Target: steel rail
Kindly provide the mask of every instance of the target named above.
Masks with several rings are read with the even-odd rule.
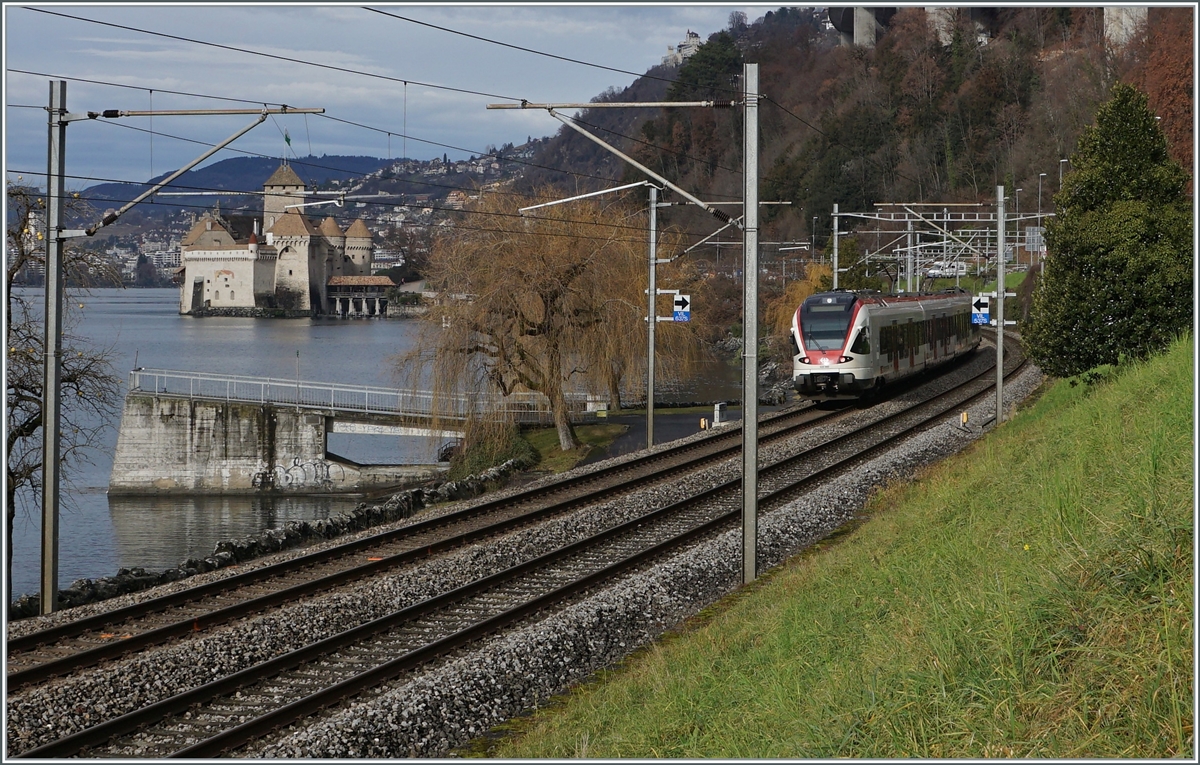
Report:
[[[292,573],[457,523],[603,479],[613,474],[635,470],[657,461],[669,460],[689,450],[701,449],[719,440],[730,440],[740,429],[731,428],[716,438],[648,455],[571,479],[510,497],[493,500],[448,514],[185,590],[12,639],[8,643],[9,655],[31,650],[56,640],[73,637]],[[613,487],[605,486],[574,498],[416,548],[218,609],[202,616],[192,617],[52,661],[9,673],[5,679],[10,691],[187,635],[333,587],[378,574],[416,560],[531,523],[612,496]],[[739,443],[700,455],[622,484],[625,491],[739,452]],[[770,433],[764,440],[781,439],[796,429],[812,427],[837,413],[832,413]],[[795,411],[770,418],[769,422],[796,415]]]
[[[566,585],[379,666],[227,730],[194,745],[170,754],[170,758],[195,758],[216,757],[394,678],[402,673],[468,644],[534,613],[600,584],[632,568],[645,564],[665,553],[740,520],[740,507]],[[831,477],[880,450],[925,428],[959,406],[984,396],[994,388],[993,383],[964,399],[960,397],[905,429],[780,488],[759,496],[759,504],[768,506],[781,504],[798,490]],[[629,530],[682,511],[723,494],[729,495],[741,492],[741,482],[739,477],[544,556],[548,559],[556,559]],[[989,370],[934,398],[907,408],[886,419],[895,419],[955,393],[988,374]],[[812,449],[771,464],[763,473],[778,471],[812,454]],[[861,435],[866,428],[860,428],[837,438],[835,442]],[[1005,377],[1012,377],[1026,365],[1023,358]],[[523,571],[534,570],[531,562],[519,566]]]
[[[420,533],[425,533],[602,479],[618,473],[631,471],[733,438],[740,430],[740,424],[728,428],[718,437],[665,450],[513,496],[485,502],[463,510],[213,582],[10,640],[7,646],[10,656],[65,638],[74,637],[129,621],[343,558]],[[610,496],[614,487],[603,487],[577,497],[384,558],[295,585],[121,639],[8,674],[6,680],[11,691],[219,625],[241,617],[280,606],[295,599],[381,573],[428,556],[526,525]],[[627,491],[732,455],[742,448],[738,442],[622,484]],[[838,415],[834,412],[764,435],[763,442],[773,441]],[[764,425],[795,416],[801,409],[765,417]]]
[[[252,682],[265,679],[410,620],[441,609],[466,596],[479,593],[615,537],[724,494],[740,492],[740,477],[548,553],[334,636],[260,664],[17,755],[22,758],[69,756],[97,743],[127,733],[208,700],[230,694]],[[243,744],[267,732],[394,677],[401,672],[450,651],[681,544],[740,516],[740,508],[575,582],[368,671],[171,755],[175,757],[209,757]],[[821,480],[945,416],[947,412],[964,402],[960,397],[908,427],[760,498],[766,506],[802,487]],[[991,372],[987,370],[951,390],[907,407],[877,422],[851,430],[827,443],[776,462],[763,471],[768,474],[776,472],[813,453],[862,434],[954,394]],[[995,386],[989,385],[965,399],[969,401],[983,396]],[[1025,364],[1024,360],[1005,377],[1011,377]]]

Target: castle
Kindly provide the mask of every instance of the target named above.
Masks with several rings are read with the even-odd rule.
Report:
[[[394,285],[387,277],[370,275],[373,257],[372,234],[359,218],[344,232],[331,216],[316,225],[294,207],[304,202],[305,192],[301,178],[285,163],[263,185],[263,217],[206,215],[198,220],[181,242],[181,266],[176,274],[180,287],[180,314],[196,315],[274,316],[349,315],[383,315],[386,307],[385,289]]]

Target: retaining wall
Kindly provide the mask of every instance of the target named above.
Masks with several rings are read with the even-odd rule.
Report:
[[[445,467],[437,464],[413,465],[360,465],[328,457],[326,451],[327,417],[322,413],[281,405],[204,400],[132,391],[126,396],[109,487],[110,494],[184,494],[207,493],[236,494],[275,493],[307,494],[369,491],[423,482],[444,473]]]

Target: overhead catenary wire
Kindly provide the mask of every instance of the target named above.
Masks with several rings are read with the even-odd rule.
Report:
[[[7,68],[6,72],[56,79],[115,87],[147,91],[152,89],[148,87],[108,81],[68,76],[64,75],[11,68]],[[281,102],[275,102],[196,93],[155,88],[160,93],[200,98],[258,105],[284,106]],[[37,106],[32,108],[46,109],[46,106]]]
[[[652,75],[647,72],[641,73],[594,63],[570,57],[558,55],[457,30],[370,7],[362,9],[400,20],[499,46],[584,66],[673,84],[677,80]],[[588,123],[578,118],[573,118],[577,122],[644,145],[697,162],[712,164],[708,161],[668,149],[621,133],[610,129]],[[716,91],[741,95],[741,90],[721,88],[712,88]],[[741,175],[741,170],[715,165],[716,167]]]
[[[337,117],[327,114],[320,114],[319,117],[361,128],[391,135],[400,135],[405,138],[430,145],[469,153],[481,157],[489,157],[526,166],[558,172],[581,178],[588,178],[609,182],[613,179],[602,176],[559,168],[535,163],[515,157],[508,157],[501,154],[474,150],[440,142],[397,133],[381,128]]]
[[[711,164],[715,167],[741,176],[744,170],[723,166],[702,158],[696,157],[627,135],[612,129],[590,123],[578,117],[569,117],[576,123],[620,137],[655,149],[659,151],[686,159],[696,163]]]
[[[538,164],[512,157],[504,157],[500,155],[422,138],[407,134],[405,114],[405,132],[399,133],[322,113],[320,117],[361,128],[404,138],[405,144],[404,150],[406,155],[406,143],[409,139],[430,145],[481,156],[492,156],[502,160],[579,177],[607,181],[612,179],[601,176]],[[15,73],[122,88],[150,91],[149,87],[101,80],[81,78],[58,74],[38,72],[10,68],[5,71]],[[236,98],[156,88],[157,92],[201,98],[223,100],[259,105],[287,106],[281,102]],[[158,133],[159,135],[211,146],[201,141]],[[270,156],[228,147],[230,151],[240,152],[253,156]],[[137,130],[144,129],[112,122],[101,123]],[[34,109],[45,110],[46,106],[32,105],[12,105]],[[331,168],[306,162],[310,166],[349,172],[339,168]],[[424,183],[434,187],[458,188],[471,190],[467,188]]]
[[[241,48],[234,46],[120,24],[38,8],[26,7],[25,10],[109,27],[183,42],[292,63],[398,83],[407,83],[446,91],[519,102],[520,98],[504,95],[419,81],[344,67],[303,59]]]
[[[647,79],[670,83],[675,83],[674,79],[655,76],[648,73],[641,73],[600,64],[538,50],[477,35],[422,21],[381,10],[364,6],[362,9],[371,12],[456,35],[499,46],[579,65]],[[737,89],[713,88],[714,91],[726,92],[740,95],[741,91]]]
[[[479,210],[467,208],[462,209],[426,204],[421,205],[436,212],[446,212],[525,221],[544,221],[569,224],[591,225],[642,232],[646,231],[644,227],[601,221],[526,215],[522,216],[516,213]],[[232,196],[263,196],[263,191],[235,190],[204,186],[192,186],[173,183],[172,188],[201,192],[222,192]],[[70,179],[102,183],[115,183],[135,185],[146,185],[141,182],[129,180],[67,174],[63,177]],[[364,199],[352,201],[370,207],[392,207],[394,203],[381,200]],[[8,170],[8,172],[32,176],[45,176],[44,171],[21,170]],[[208,205],[194,205],[182,203],[171,203],[172,206],[210,210]],[[110,203],[115,200],[99,197],[85,197],[79,196],[80,200]],[[697,236],[695,232],[679,232],[684,235]],[[605,240],[605,237],[583,237],[588,238]],[[645,241],[641,237],[629,241]],[[465,229],[469,230],[494,230],[492,229]]]
[[[571,234],[571,238],[608,242],[628,242],[643,244],[649,240],[646,236],[607,237],[582,234]],[[510,234],[518,229],[512,228],[498,228],[455,224],[454,231],[492,232]],[[521,234],[542,237],[561,237],[567,235],[559,233],[522,229]],[[367,214],[355,216],[379,225],[392,222],[380,215]],[[180,203],[171,203],[171,206],[188,209],[211,211],[211,207],[207,205]],[[110,203],[114,200],[100,197],[72,196],[73,201]],[[534,216],[525,216],[529,220],[542,220],[561,223],[580,223],[569,219],[541,218]],[[362,203],[371,206],[386,206],[387,203],[366,201]],[[613,224],[598,223],[593,221],[583,221],[582,223],[613,227]],[[641,227],[621,226],[636,231],[643,231]],[[433,208],[444,211],[453,211],[448,208]],[[462,210],[457,212],[467,213],[472,211]],[[430,226],[431,230],[438,226]],[[343,219],[350,217],[342,215]]]
[[[433,188],[472,192],[479,191],[477,187],[442,184],[416,179],[404,179],[405,183]],[[344,173],[360,179],[360,172],[296,158],[296,165]],[[275,160],[275,156],[229,146],[225,150],[250,156]],[[205,146],[212,146],[213,144],[196,139],[158,132],[159,136]],[[146,128],[142,128],[132,125],[109,121],[99,123],[126,130],[148,132]],[[506,161],[552,170],[557,169],[516,159],[502,158]],[[389,132],[384,130],[336,118],[331,118],[337,121],[380,132]],[[417,140],[436,145],[461,151],[471,150],[413,137]],[[576,173],[564,170],[565,173],[607,181],[611,180],[600,176]],[[514,196],[525,196],[517,192],[498,190],[491,193]],[[496,156],[481,153],[480,156]]]
[[[401,78],[315,62],[240,48],[227,45],[124,25],[36,8],[27,8],[30,10],[80,21],[108,26],[149,35],[159,36],[200,45],[208,46],[260,56],[309,65],[358,75],[378,78],[402,83],[405,91],[405,122],[406,124],[407,88],[408,83],[433,88],[520,102],[520,98],[440,85]],[[556,58],[586,66],[629,74],[636,77],[641,77],[668,82],[674,82],[674,80],[614,68],[548,53],[485,38],[434,25],[424,24],[444,31],[540,55]],[[374,9],[366,8],[371,11],[414,23],[425,24],[414,20]],[[638,139],[604,128],[598,128],[633,141],[654,146]],[[655,147],[660,150],[670,152],[694,161],[705,161],[662,147]],[[260,102],[241,99],[226,99],[244,101],[248,103],[260,103]],[[31,74],[35,73],[22,70],[8,70]],[[160,92],[181,93],[176,91],[159,90]],[[63,78],[87,81],[80,78]],[[216,96],[199,96],[217,98]],[[405,125],[405,137],[407,140],[406,129]],[[726,92],[736,92],[731,89]]]
[[[396,78],[339,67],[327,66],[327,68],[368,76],[373,76],[400,82],[404,85],[404,131],[401,135],[405,142],[404,152],[407,159],[406,142],[408,138],[434,145],[461,151],[472,151],[460,147],[427,140],[408,135],[406,126],[407,118],[407,85],[410,83],[429,87],[440,88],[461,92],[516,101],[522,100],[517,98],[449,87]],[[209,45],[243,52],[255,55],[260,55],[292,61],[298,61],[294,59],[224,45],[166,34],[97,20],[33,8],[29,8],[32,10],[82,21],[120,28],[147,34],[163,36],[204,45]],[[97,80],[49,74],[25,70],[10,69],[6,71],[39,76],[56,77],[62,79],[129,88],[147,90],[153,90],[142,86],[133,86],[128,84],[108,82]],[[705,160],[689,156],[681,152],[677,152],[667,148],[658,146],[607,128],[600,127],[577,119],[576,121],[632,141],[655,148],[660,151],[668,152],[692,161],[709,163]],[[526,162],[509,157],[499,157],[502,159],[557,172],[567,173],[579,177],[588,177],[600,180],[610,181],[611,179],[600,176],[572,171]],[[277,103],[279,102],[268,102],[246,99],[242,99],[159,89],[159,93],[167,93],[197,97],[218,99],[257,104]],[[383,132],[391,136],[393,132],[356,123],[346,120],[339,120],[328,115],[322,115],[329,119]],[[633,72],[624,72],[624,70],[615,70],[641,77],[673,82],[664,78],[653,77],[647,74],[639,75]],[[601,65],[592,64],[572,59],[565,59],[579,64],[601,68],[608,68]],[[531,49],[519,48],[528,52],[555,57],[554,54],[547,54]],[[732,172],[740,173],[740,171],[718,165],[722,169]],[[504,43],[478,38],[501,45],[507,45]],[[313,62],[299,61],[301,63],[320,65]],[[483,152],[470,152],[475,154],[488,155]],[[466,33],[458,33],[453,30],[446,29],[447,31],[466,35]],[[29,108],[45,108],[32,106]]]
[[[613,243],[633,243],[641,245],[648,242],[648,236],[600,236],[571,233],[570,238],[575,239]],[[466,231],[475,232],[512,234],[519,230],[515,228],[502,228],[456,224],[453,228],[453,233]],[[569,234],[532,230],[519,229],[521,234],[530,236],[560,238]],[[379,215],[366,214],[356,216],[377,225],[381,225],[391,223],[387,219]],[[171,202],[171,206],[195,210],[211,211],[211,206]],[[81,197],[76,198],[72,197],[73,201],[109,203],[114,200],[98,197]],[[574,221],[561,219],[532,217],[526,216],[530,220],[541,220],[560,223],[571,223]],[[583,223],[605,226],[613,225],[587,221]],[[368,205],[385,205],[385,203],[363,201]],[[638,227],[622,227],[637,231],[643,231]],[[449,208],[433,208],[447,212]],[[437,229],[437,226],[430,226],[429,229]],[[452,212],[471,212],[466,210]],[[342,216],[344,220],[349,216]]]

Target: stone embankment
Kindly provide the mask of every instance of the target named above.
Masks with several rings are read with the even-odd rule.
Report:
[[[220,316],[225,317],[256,318],[308,318],[312,317],[312,311],[308,310],[258,307],[240,307],[218,308],[204,307],[193,309],[189,314],[194,317]]]
[[[359,504],[351,511],[324,519],[291,521],[279,528],[267,529],[260,536],[217,542],[212,555],[205,558],[189,558],[175,567],[159,572],[148,571],[141,567],[122,568],[113,576],[96,579],[80,579],[58,592],[58,608],[68,608],[124,595],[240,563],[258,557],[363,530],[375,526],[409,517],[419,510],[431,505],[476,497],[484,492],[489,486],[533,465],[515,460],[510,461],[459,481],[435,482],[429,486],[397,492],[380,505]],[[9,619],[25,618],[39,614],[39,595],[24,595],[15,601],[9,613]]]

